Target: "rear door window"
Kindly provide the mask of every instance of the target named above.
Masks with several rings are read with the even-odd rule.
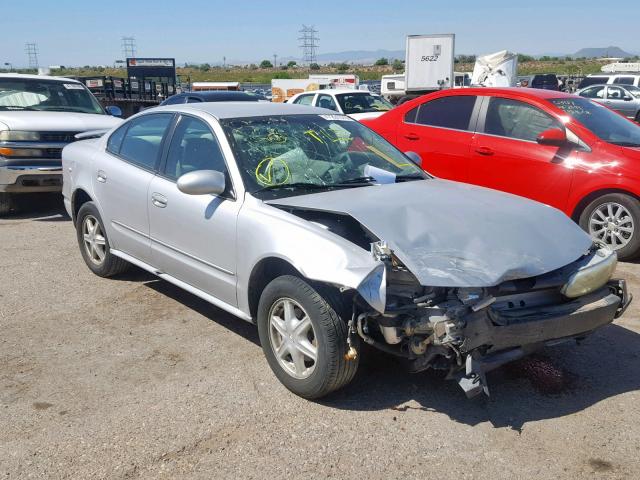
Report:
[[[587,98],[600,99],[604,98],[604,94],[605,88],[604,86],[595,86],[593,87],[587,88],[587,89],[581,92],[580,91],[580,96],[586,97]]]
[[[302,95],[296,99],[293,103],[296,104],[307,105],[311,105],[313,100],[314,94],[308,94],[306,95]]]
[[[493,97],[490,101],[485,118],[484,133],[504,137],[535,142],[540,133],[551,128],[557,128],[562,129],[561,123],[538,108],[523,102],[497,97]]]
[[[126,160],[136,165],[149,170],[155,170],[159,157],[163,138],[173,118],[173,114],[147,114],[129,122],[129,127],[124,137],[120,148],[119,155]]]
[[[634,82],[635,78],[631,76],[621,76],[614,78],[614,79],[612,83],[614,84],[629,85],[634,85]]]
[[[471,130],[470,123],[476,100],[475,96],[465,96],[460,95],[440,98],[424,103],[419,107],[415,118],[415,123],[428,126],[459,130]]]

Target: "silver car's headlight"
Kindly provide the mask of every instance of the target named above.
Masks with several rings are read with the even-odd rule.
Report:
[[[589,293],[598,289],[604,285],[612,276],[617,264],[617,257],[616,253],[605,247],[598,249],[589,262],[581,267],[573,274],[562,288],[561,293],[569,298],[575,298]]]

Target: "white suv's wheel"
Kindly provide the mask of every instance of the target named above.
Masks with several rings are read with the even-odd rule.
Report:
[[[277,278],[267,285],[261,296],[258,309],[258,325],[260,340],[264,353],[273,372],[284,385],[294,393],[306,398],[319,398],[342,387],[351,381],[356,372],[359,358],[348,360],[344,357],[347,350],[347,326],[326,298],[306,282],[298,277],[286,275]]]

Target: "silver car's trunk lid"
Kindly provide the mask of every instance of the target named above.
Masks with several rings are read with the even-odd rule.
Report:
[[[417,278],[422,285],[455,287],[492,286],[504,281],[536,276],[559,268],[576,260],[588,250],[593,241],[577,225],[557,209],[520,197],[488,189],[455,182],[435,179],[353,188],[271,200],[267,204],[348,214],[388,244],[395,254]]]

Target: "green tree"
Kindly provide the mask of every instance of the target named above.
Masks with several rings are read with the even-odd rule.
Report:
[[[265,69],[273,68],[273,64],[268,60],[263,60],[260,64],[260,68]]]
[[[398,72],[404,69],[404,63],[403,61],[399,59],[395,59],[393,62],[392,67],[394,71],[398,71]]]
[[[346,63],[339,63],[341,64],[337,64],[336,69],[337,67],[338,72],[345,72],[349,69],[349,65]]]
[[[296,66],[297,66],[297,62],[295,61],[290,61],[287,63],[287,67],[292,68]]]
[[[387,58],[383,57],[376,60],[375,65],[378,66],[385,66],[389,64],[389,62]]]
[[[311,63],[309,66],[310,70],[320,70],[320,65],[316,63]]]
[[[523,54],[518,54],[518,61],[519,63],[528,62],[534,61],[534,58],[531,56]]]

